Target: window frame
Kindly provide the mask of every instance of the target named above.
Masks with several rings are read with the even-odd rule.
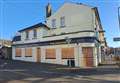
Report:
[[[36,39],[37,37],[37,29],[33,29],[33,39]]]
[[[64,28],[65,26],[65,16],[61,16],[63,17],[60,17],[60,27]]]
[[[29,31],[25,31],[26,36],[25,39],[28,40],[29,38]]]
[[[51,22],[52,28],[56,28],[56,19],[52,19],[52,24]]]

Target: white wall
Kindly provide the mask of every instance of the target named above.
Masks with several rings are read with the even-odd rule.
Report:
[[[28,40],[15,42],[12,44],[19,44],[23,43],[21,44],[27,43],[40,42],[45,41],[49,41],[56,40],[65,39],[67,37],[72,38],[85,37],[95,37],[95,33],[93,32],[83,32],[81,33],[69,34],[57,36],[47,37],[38,39]]]
[[[57,29],[51,30],[47,30],[47,29],[43,27],[39,27],[39,29],[37,29],[37,39],[33,39],[33,32],[31,29],[30,33],[30,37],[29,35],[30,39],[29,40],[25,40],[25,35],[26,35],[24,31],[22,33],[21,31],[22,38],[21,36],[22,40],[23,41],[13,42],[13,44],[19,44],[36,42],[45,41],[57,40],[61,39],[65,39],[66,36],[70,38],[80,37],[84,37],[88,36],[92,37],[96,35],[95,34],[94,32],[83,32],[72,34],[63,35],[51,37],[45,37],[46,36],[51,36],[53,34],[60,35],[58,34],[64,33],[68,33],[82,31],[90,30],[94,31],[95,25],[95,12],[91,9],[92,8],[84,5],[81,5],[69,3],[65,3],[59,10],[50,17],[47,19],[47,23],[48,27],[52,28],[51,27],[51,20],[55,18],[57,23]],[[60,17],[63,17],[61,16],[65,16],[65,22],[66,27],[62,28],[60,28]],[[44,36],[45,38],[43,38]]]
[[[39,39],[40,40],[43,35],[43,32],[46,32],[44,31],[43,30],[43,27],[39,27],[35,30],[37,30],[37,37],[38,38],[34,39],[33,32],[34,29],[30,30],[29,31],[29,36],[28,40],[26,40],[25,36],[26,38],[26,32],[25,31],[21,32],[21,40],[23,41],[30,41],[34,40]]]
[[[50,27],[52,27],[51,23],[52,24],[51,20],[52,22],[52,19],[56,19],[56,27],[59,28],[60,28],[60,17],[66,16],[65,17],[65,25],[66,27],[64,28],[68,30],[63,30],[65,29],[61,28],[61,32],[63,32],[67,31],[67,32],[71,31],[75,31],[77,28],[78,26],[79,30],[76,31],[82,30],[80,31],[85,30],[94,30],[94,20],[95,22],[94,17],[94,13],[91,8],[91,7],[86,6],[82,5],[80,5],[69,3],[65,3],[61,8],[50,17],[47,19],[47,25]]]

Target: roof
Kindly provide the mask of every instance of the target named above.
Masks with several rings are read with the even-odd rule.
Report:
[[[48,26],[42,23],[38,23],[38,24],[33,25],[29,27],[19,30],[18,32],[22,32],[23,31],[32,29],[40,27],[43,27],[48,29],[50,28],[46,27]]]
[[[12,42],[16,41],[20,41],[21,40],[21,36],[15,36],[12,41]]]

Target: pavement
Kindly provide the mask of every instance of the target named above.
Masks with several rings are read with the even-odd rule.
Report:
[[[59,65],[54,64],[40,63],[25,62],[21,61],[2,60],[0,60],[0,61],[0,83],[120,83],[120,68],[118,66],[114,65],[108,65],[100,66],[96,68],[75,68]]]

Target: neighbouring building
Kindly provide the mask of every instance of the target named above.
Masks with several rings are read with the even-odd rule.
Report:
[[[46,7],[46,22],[44,23],[39,23],[29,27],[23,29],[18,31],[20,35],[16,35],[13,39],[12,52],[12,58],[15,60],[20,60],[34,62],[49,63],[56,64],[69,65],[79,67],[93,67],[93,66],[97,67],[100,62],[101,64],[101,56],[102,58],[101,48],[103,48],[107,45],[105,45],[106,41],[103,34],[104,32],[103,28],[102,27],[98,11],[99,10],[95,7],[93,7],[79,3],[64,3],[56,12],[52,14],[52,11],[51,6],[49,3]]]
[[[12,46],[12,41],[3,39],[0,39],[0,58],[8,59],[12,59],[12,49],[11,44]]]

